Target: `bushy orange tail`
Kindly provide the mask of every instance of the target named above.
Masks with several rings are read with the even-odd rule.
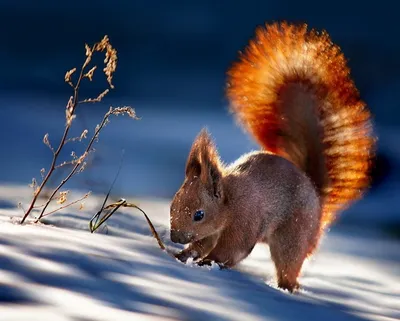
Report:
[[[363,191],[369,183],[369,172],[374,143],[369,111],[359,97],[358,91],[350,78],[345,58],[338,47],[332,43],[326,32],[319,33],[314,30],[308,31],[306,25],[295,26],[283,22],[256,29],[256,35],[228,72],[227,96],[231,103],[231,109],[239,122],[249,132],[263,148],[291,160],[306,172],[315,184],[323,200],[323,227],[334,221],[336,214],[361,196]]]

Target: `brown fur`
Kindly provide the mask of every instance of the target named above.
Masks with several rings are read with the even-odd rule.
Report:
[[[295,26],[282,23],[257,29],[256,38],[250,42],[244,53],[228,72],[229,76],[227,94],[231,102],[231,110],[244,128],[257,140],[264,150],[247,154],[227,167],[221,163],[216,148],[207,131],[202,130],[195,140],[187,161],[185,180],[171,203],[171,237],[174,241],[190,245],[177,256],[182,262],[192,257],[202,263],[214,261],[225,267],[232,267],[248,256],[258,241],[268,243],[276,268],[279,287],[294,291],[298,286],[298,279],[304,260],[313,253],[325,227],[333,222],[338,212],[360,197],[367,184],[374,139],[372,135],[369,111],[361,100],[349,74],[344,57],[337,46],[333,45],[326,33],[319,34],[313,30],[307,32],[306,26]],[[197,210],[203,210],[205,214],[201,221],[194,221],[193,216]]]

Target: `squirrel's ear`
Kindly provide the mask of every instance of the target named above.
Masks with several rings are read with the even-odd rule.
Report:
[[[222,176],[220,168],[215,163],[211,162],[208,165],[207,170],[203,170],[204,176],[201,176],[202,181],[205,183],[211,195],[216,198],[221,199],[223,196],[222,180]]]
[[[204,185],[207,187],[212,195],[218,198],[222,198],[222,187],[221,180],[222,176],[220,160],[216,147],[206,129],[203,129],[198,135],[193,143],[186,167],[186,175],[194,175],[199,176]]]
[[[193,143],[190,151],[189,154],[186,165],[185,174],[187,176],[197,176],[199,177],[201,173],[201,166],[200,161],[201,153],[198,142],[198,136]]]

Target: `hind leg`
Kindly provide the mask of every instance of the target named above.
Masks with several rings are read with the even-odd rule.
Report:
[[[317,233],[318,229],[308,223],[306,226],[299,223],[301,220],[294,217],[292,219],[286,222],[272,233],[268,238],[271,256],[276,268],[278,287],[285,289],[292,292],[299,288],[298,278],[305,260],[314,248],[317,237]]]
[[[284,289],[288,290],[289,292],[293,292],[299,288],[298,277],[300,273],[302,265],[306,257],[305,255],[298,254],[294,257],[287,257],[285,251],[285,244],[280,243],[276,244],[270,248],[271,252],[271,256],[275,264],[278,283],[278,287]]]

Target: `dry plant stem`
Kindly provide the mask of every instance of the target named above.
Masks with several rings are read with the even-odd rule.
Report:
[[[98,228],[117,211],[120,207],[124,207],[135,208],[142,212],[145,217],[151,231],[154,237],[157,241],[160,248],[165,251],[171,256],[175,258],[175,255],[168,250],[162,241],[157,232],[155,228],[147,214],[138,206],[132,203],[128,203],[125,199],[121,199],[120,201],[116,202],[104,207],[104,202],[101,209],[91,220],[89,225],[92,233]],[[97,222],[98,218],[101,212],[112,209],[112,211],[104,216],[104,217],[100,219],[100,223],[98,225]],[[92,222],[96,217],[96,225],[92,228]],[[105,201],[108,197],[107,194]]]
[[[84,200],[90,195],[90,192],[88,192],[82,197],[76,200],[58,208],[54,210],[43,215],[41,216],[44,217],[53,214],[56,212],[66,208]],[[39,218],[38,217],[35,221],[36,224],[39,220]],[[44,203],[43,207],[45,205]]]
[[[59,155],[64,145],[69,132],[71,126],[71,122],[67,122],[65,127],[64,132],[57,149],[53,154],[53,158],[49,169],[46,175],[37,189],[34,193],[34,195],[30,205],[28,209],[25,213],[21,221],[22,225],[33,209],[38,197],[42,191],[43,188],[46,184],[56,167],[56,163]],[[73,116],[78,105],[78,101],[79,87],[83,77],[84,70],[87,66],[87,62],[85,62],[82,67],[79,77],[76,84],[73,88],[74,88],[74,93],[72,103],[72,114]],[[45,208],[46,208],[49,202],[47,202]],[[42,216],[44,211],[42,211],[41,216]]]
[[[76,162],[74,166],[70,172],[53,191],[51,195],[49,197],[36,221],[40,220],[44,215],[44,213],[53,198],[56,194],[63,186],[77,171],[80,165],[81,165],[88,154],[100,131],[103,128],[107,121],[109,117],[113,112],[111,108],[104,116],[102,121],[100,125],[98,126],[89,143],[86,148],[85,152],[84,152],[81,160]]]
[[[161,239],[158,234],[154,226],[149,218],[145,212],[139,207],[131,203],[126,203],[121,206],[123,207],[130,207],[135,208],[142,212],[144,215],[146,219],[151,231],[153,235],[156,239],[160,248],[163,250],[167,251],[170,254],[167,250]],[[107,209],[109,206],[106,207],[106,208]]]
[[[109,112],[105,114],[102,123],[96,127],[95,132],[85,151],[79,158],[72,155],[75,158],[69,162],[65,161],[57,166],[57,160],[61,151],[63,146],[70,141],[81,140],[86,137],[87,130],[84,131],[79,138],[75,138],[67,139],[73,119],[76,117],[76,109],[79,104],[89,102],[100,102],[109,91],[115,87],[112,83],[113,75],[117,66],[117,52],[109,42],[107,34],[100,42],[96,43],[91,47],[85,43],[86,55],[86,59],[82,66],[77,80],[75,84],[71,81],[71,76],[76,70],[76,68],[67,71],[64,77],[65,82],[69,84],[73,89],[73,94],[69,99],[66,108],[66,122],[63,134],[57,149],[55,151],[48,140],[48,133],[44,136],[43,141],[50,149],[53,154],[53,159],[45,176],[45,170],[41,169],[42,182],[38,187],[34,178],[31,185],[34,189],[33,197],[28,209],[24,214],[21,220],[22,225],[34,209],[43,207],[36,221],[40,220],[44,215],[48,215],[55,212],[44,214],[48,206],[62,186],[75,174],[84,170],[86,164],[85,160],[87,156],[92,150],[93,143],[98,139],[98,135],[101,129],[107,124],[108,118],[111,114],[117,115],[127,113],[131,118],[136,118],[133,108],[127,107],[110,108]],[[103,72],[107,78],[109,88],[103,91],[98,97],[93,99],[89,98],[82,101],[78,99],[81,83],[84,78],[88,78],[92,82],[94,72],[98,66],[92,67],[89,71],[85,71],[91,61],[93,53],[98,52],[105,52],[105,55]],[[45,186],[56,169],[68,164],[74,165],[71,171],[54,190],[44,205],[36,206],[35,205]],[[62,209],[77,202],[80,200],[59,208]],[[82,199],[88,197],[87,193]]]

